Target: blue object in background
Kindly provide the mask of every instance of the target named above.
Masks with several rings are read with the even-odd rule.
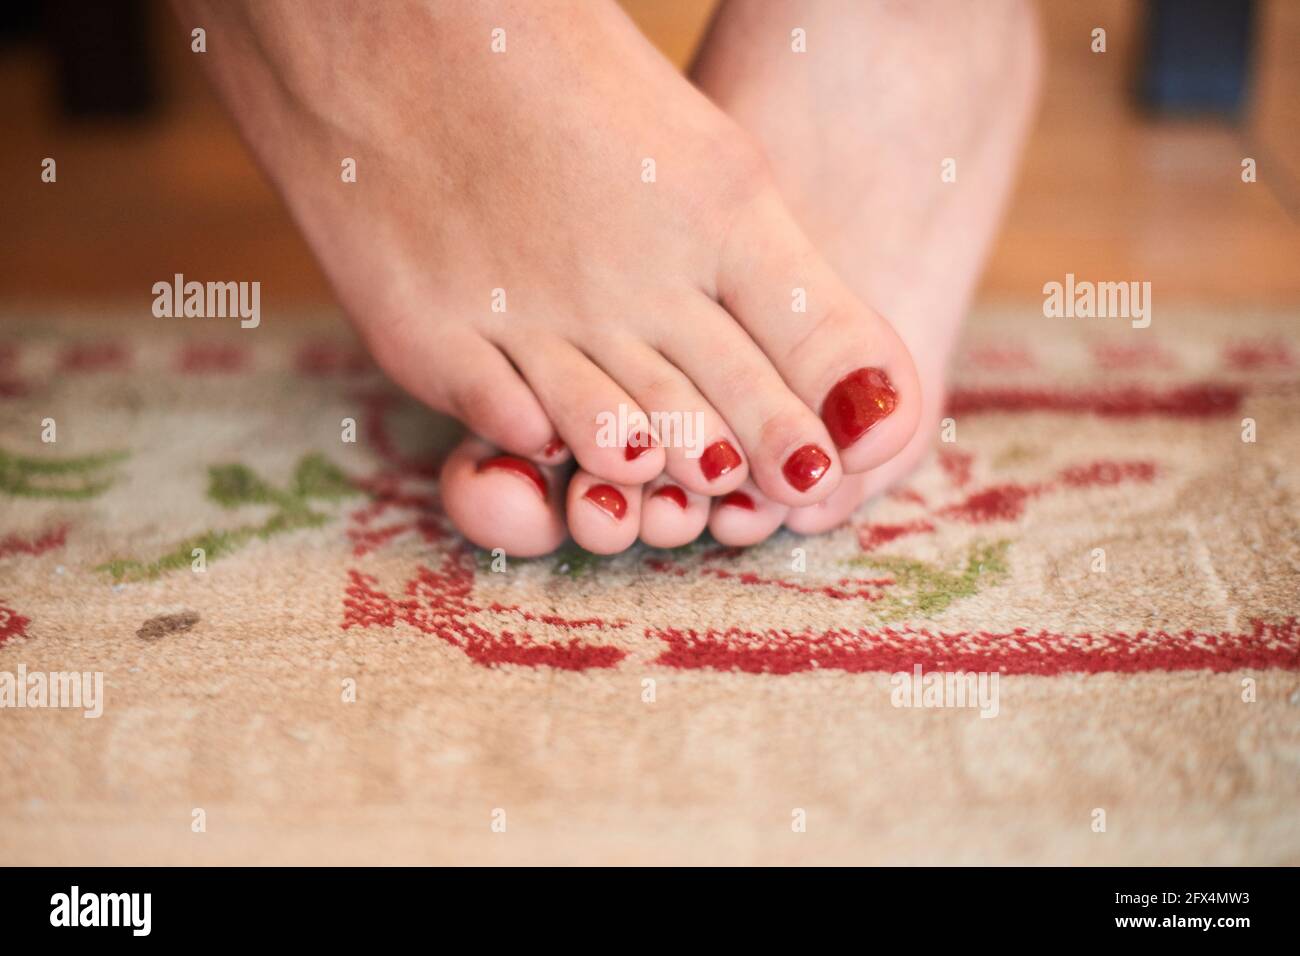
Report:
[[[1149,0],[1145,55],[1142,59],[1139,93],[1144,105],[1157,112],[1187,115],[1211,113],[1236,117],[1241,114],[1247,98],[1255,0]]]

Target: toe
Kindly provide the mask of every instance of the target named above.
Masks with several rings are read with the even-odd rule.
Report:
[[[554,436],[554,428],[533,392],[498,347],[469,330],[411,323],[399,328],[386,328],[383,338],[372,335],[366,340],[380,365],[403,388],[433,408],[457,418],[468,429],[503,451],[528,457],[538,456]]]
[[[929,436],[938,428],[936,422],[933,428],[928,427],[917,434],[903,451],[878,468],[868,473],[848,476],[832,496],[815,506],[798,509],[791,509],[784,522],[787,528],[801,534],[816,534],[831,530],[850,520],[859,507],[900,483],[914,471],[930,450]]]
[[[794,392],[821,415],[849,474],[877,467],[902,451],[916,430],[921,412],[920,382],[909,351],[890,324],[854,296],[808,241],[777,197],[765,192],[735,225],[723,255],[718,286],[720,300],[750,334]]]
[[[788,507],[766,497],[752,483],[748,482],[735,491],[714,500],[708,526],[712,534],[720,543],[730,546],[746,546],[756,544],[766,539],[778,528],[789,511]]]
[[[567,493],[567,510],[569,529],[576,543],[595,554],[613,554],[625,550],[635,542],[640,526],[642,490],[639,486],[614,484],[580,469],[572,476]]]
[[[506,345],[506,350],[536,394],[560,438],[583,469],[600,478],[618,484],[639,485],[654,478],[664,469],[663,451],[649,443],[649,420],[638,404],[608,374],[574,346],[557,338]],[[521,339],[539,338],[521,335]]]
[[[642,340],[620,343],[608,352],[596,355],[603,367],[617,372],[618,379],[647,413],[655,444],[664,450],[666,475],[688,490],[704,495],[720,495],[732,490],[747,478],[748,470],[737,438],[720,415],[680,369]]]
[[[810,505],[832,493],[843,471],[827,430],[816,414],[790,389],[758,346],[725,310],[702,298],[693,314],[659,344],[667,358],[683,371],[738,436],[748,461],[749,477],[766,496],[786,506]],[[708,466],[712,450],[707,448],[700,465]]]
[[[846,476],[834,493],[826,499],[813,506],[790,509],[784,520],[785,527],[799,534],[819,534],[836,528],[845,523],[868,497],[868,484],[872,477],[864,474]]]
[[[572,457],[568,447],[557,434],[537,453],[531,456],[534,461],[540,464],[550,465],[554,466],[563,464],[569,461]]]
[[[562,544],[567,535],[563,517],[563,476],[561,471],[536,464],[521,457],[509,455],[476,437],[470,437],[461,442],[444,463],[440,487],[443,505],[451,521],[464,536],[480,547],[490,550],[501,548],[509,556],[530,557],[549,553]]]
[[[690,543],[702,533],[709,519],[711,498],[691,492],[670,481],[658,481],[644,487],[641,511],[640,539],[646,544],[658,548],[675,548]]]

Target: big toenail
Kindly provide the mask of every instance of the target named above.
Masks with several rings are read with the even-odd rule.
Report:
[[[706,480],[711,482],[733,470],[741,464],[742,460],[738,452],[725,440],[721,440],[709,446],[702,454],[700,460],[700,468]]]
[[[853,444],[875,425],[895,410],[899,398],[885,372],[875,368],[862,368],[848,374],[831,389],[823,403],[821,415],[833,440],[838,447],[845,448]]]
[[[615,488],[606,484],[600,484],[590,487],[583,496],[616,520],[621,520],[626,513],[627,503],[623,495]]]
[[[814,444],[806,444],[792,453],[783,465],[783,473],[790,485],[800,492],[806,491],[819,481],[830,468],[831,459],[821,448]]]
[[[560,438],[556,437],[546,444],[542,452],[542,456],[547,458],[556,456],[562,453],[566,450],[565,444]]]
[[[651,439],[648,433],[641,431],[629,435],[625,451],[625,461],[631,461],[635,460],[652,449]]]
[[[683,489],[674,485],[664,485],[651,494],[651,498],[665,498],[675,503],[684,510],[688,508],[688,499]]]
[[[734,491],[722,497],[720,502],[722,506],[732,506],[755,512],[756,506],[753,500],[748,494],[738,491]]]
[[[547,487],[545,479],[537,467],[532,463],[522,459],[511,456],[502,455],[485,459],[478,463],[477,471],[481,473],[487,470],[494,469],[506,471],[516,474],[534,483],[544,498],[547,496]]]

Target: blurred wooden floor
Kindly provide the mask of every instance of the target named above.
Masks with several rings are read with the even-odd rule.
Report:
[[[1300,1],[1272,0],[1264,3],[1252,114],[1245,125],[1152,121],[1137,114],[1126,91],[1133,69],[1140,5],[1134,0],[1048,0],[1042,4],[1048,47],[1048,74],[1044,101],[1011,211],[981,289],[984,298],[1041,300],[1042,284],[1072,271],[1081,278],[1151,281],[1163,301],[1300,306],[1300,22]],[[155,18],[167,97],[158,117],[131,126],[70,124],[52,117],[48,70],[35,51],[9,51],[0,57],[0,88],[6,91],[5,143],[0,150],[4,236],[0,268],[0,305],[149,301],[151,283],[178,271],[197,278],[259,277],[265,301],[286,309],[329,300],[328,287],[278,201],[252,164],[188,51],[188,35],[159,4]],[[625,7],[678,64],[688,60],[711,10],[712,0],[624,0]],[[1091,54],[1088,36],[1095,25],[1108,29],[1108,53]],[[39,183],[40,160],[49,155],[58,160],[58,184]],[[1260,182],[1241,183],[1241,160],[1256,158]]]

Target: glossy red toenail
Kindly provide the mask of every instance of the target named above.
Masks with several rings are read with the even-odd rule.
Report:
[[[898,402],[898,396],[885,372],[875,368],[862,368],[848,374],[831,389],[823,403],[821,415],[835,444],[842,449],[853,444],[882,419],[894,411]]]
[[[748,494],[738,491],[734,491],[722,497],[720,502],[722,506],[732,506],[752,511],[756,511],[756,506],[753,500]]]
[[[516,457],[503,455],[493,457],[480,461],[477,466],[477,472],[493,469],[511,472],[525,478],[534,483],[544,498],[547,496],[547,487],[545,479],[537,467],[532,463]]]
[[[566,449],[565,443],[557,437],[549,442],[544,448],[542,453],[543,457],[553,457],[562,454]]]
[[[605,484],[591,486],[583,496],[616,520],[621,520],[626,513],[627,503],[622,493],[612,486]]]
[[[652,498],[665,498],[675,503],[684,510],[688,508],[688,499],[683,489],[674,485],[665,485],[655,490],[651,495]]]
[[[727,440],[721,440],[709,446],[702,454],[700,460],[700,468],[706,480],[711,482],[733,470],[741,464],[742,460],[740,456]]]
[[[638,431],[629,435],[625,451],[625,460],[630,461],[635,460],[652,449],[651,437],[646,432]]]
[[[806,491],[819,481],[830,468],[831,459],[821,448],[814,444],[806,444],[792,453],[783,465],[783,473],[790,485],[800,492]]]

